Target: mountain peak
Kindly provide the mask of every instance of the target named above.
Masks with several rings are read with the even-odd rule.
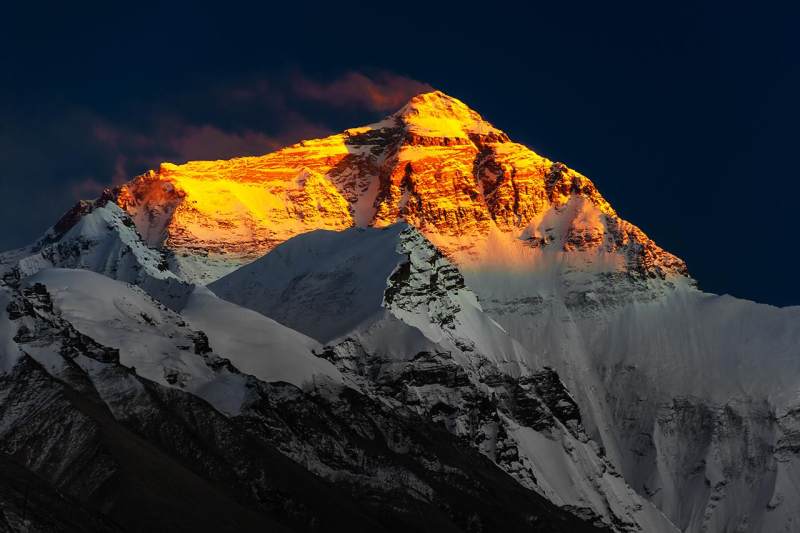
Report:
[[[496,128],[463,102],[440,91],[436,90],[417,95],[410,99],[408,103],[392,116],[401,122],[411,134],[423,137],[440,137],[454,139],[467,139],[473,136],[491,136],[507,140],[505,133]]]
[[[316,229],[340,230],[353,226],[386,226],[402,220],[420,229],[424,235],[451,257],[468,261],[562,265],[574,260],[574,272],[621,272],[641,279],[686,274],[684,262],[661,249],[639,229],[621,219],[588,178],[517,143],[461,101],[438,90],[413,96],[402,108],[379,123],[350,129],[329,137],[304,141],[263,156],[238,158],[225,161],[195,161],[180,165],[166,164],[118,188],[114,201],[132,217],[147,244],[175,251],[176,273],[208,283],[221,273],[260,256],[295,235]]]
[[[414,95],[396,114],[400,116],[415,115],[436,115],[443,112],[455,117],[464,115],[470,113],[477,114],[462,101],[450,96],[440,90],[435,90]]]

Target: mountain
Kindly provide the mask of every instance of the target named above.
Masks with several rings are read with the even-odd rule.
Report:
[[[638,228],[620,219],[589,179],[559,163],[552,162],[512,141],[460,101],[435,91],[415,97],[398,112],[377,123],[318,140],[306,141],[264,156],[238,158],[227,161],[197,161],[182,165],[162,164],[159,170],[142,175],[115,191],[116,202],[132,216],[145,241],[152,246],[165,246],[174,253],[175,270],[188,278],[207,280],[260,256],[288,238],[313,229],[339,230],[353,226],[385,226],[402,219],[423,230],[426,236],[448,254],[485,257],[489,245],[506,244],[504,237],[524,241],[538,256],[576,257],[577,262],[592,259],[600,269],[616,269],[646,277],[686,274],[685,264],[653,243]]]
[[[523,485],[583,516],[625,528],[659,531],[674,530],[665,518],[633,491],[585,433],[577,405],[555,372],[548,368],[529,368],[530,354],[484,311],[455,266],[413,227],[401,222],[384,228],[358,228],[337,232],[318,230],[292,238],[262,258],[209,285],[221,297],[274,317],[283,323],[326,342],[319,355],[335,363],[347,380],[397,410],[408,409],[441,425],[483,453]]]
[[[380,122],[255,157],[164,165],[90,201],[79,203],[33,245],[0,255],[4,317],[0,317],[0,425],[2,449],[21,468],[84,508],[101,530],[106,519],[123,528],[161,522],[154,516],[134,516],[142,506],[165,505],[162,517],[184,512],[186,501],[169,495],[185,490],[220,510],[185,527],[244,528],[265,523],[296,530],[337,530],[337,509],[345,509],[354,529],[482,530],[749,531],[792,531],[800,518],[800,307],[778,308],[700,291],[683,263],[617,214],[588,178],[517,143],[458,100],[437,91],[420,95]],[[174,479],[174,490],[143,497],[140,487],[157,485],[164,475]],[[160,466],[138,474],[130,467],[143,458]]]
[[[587,531],[595,528],[505,476],[490,462],[423,418],[399,415],[356,389],[345,387],[323,372],[332,364],[318,360],[316,381],[301,388],[266,375],[244,374],[233,361],[216,354],[203,331],[192,330],[179,316],[135,287],[86,270],[46,269],[0,291],[4,312],[0,320],[0,344],[4,346],[0,379],[0,455],[21,471],[16,493],[27,475],[49,489],[36,493],[31,511],[42,508],[29,527],[39,532],[38,519],[55,516],[55,530],[87,514],[82,530],[105,531],[169,530],[174,531],[349,531],[465,530],[474,527],[496,530],[523,531],[536,526],[548,531]],[[3,502],[4,520],[10,524],[24,520],[18,497]],[[260,352],[229,352],[235,359],[242,354],[244,367]],[[280,334],[282,327],[262,317],[260,324]],[[67,503],[46,503],[55,493]],[[76,500],[74,513],[62,510]]]
[[[32,245],[0,255],[0,262],[4,267],[4,276],[8,280],[32,275],[43,269],[56,267],[89,269],[119,280],[139,285],[172,308],[182,307],[193,287],[169,271],[165,251],[150,248],[143,242],[131,217],[111,200],[111,193],[105,193],[95,201],[80,201],[54,224],[45,235]]]

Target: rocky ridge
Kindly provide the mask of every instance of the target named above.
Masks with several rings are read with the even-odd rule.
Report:
[[[414,227],[402,223],[379,229],[352,229],[341,232],[318,231],[293,238],[275,248],[273,252],[208,286],[222,297],[274,317],[295,329],[327,342],[316,354],[335,364],[349,384],[397,412],[407,412],[443,427],[467,446],[473,447],[525,486],[592,522],[621,531],[673,531],[672,524],[633,491],[584,430],[578,406],[554,370],[530,368],[531,356],[483,311],[458,269]],[[297,312],[280,302],[298,302]]]
[[[224,259],[237,266],[261,255],[292,236],[314,229],[337,230],[352,226],[385,226],[402,219],[417,227],[448,255],[460,251],[481,259],[486,238],[497,231],[540,251],[620,256],[621,263],[604,267],[642,277],[663,277],[686,274],[685,263],[659,247],[636,227],[620,218],[589,179],[561,163],[551,161],[518,144],[458,100],[437,91],[416,96],[401,110],[377,123],[321,139],[305,141],[264,156],[239,158],[226,161],[197,161],[179,165],[166,163],[113,191],[115,202],[132,216],[149,246],[164,246],[177,255],[177,269],[202,281],[211,281],[220,274],[207,264]]]
[[[186,381],[166,375],[156,381],[140,376],[141,370],[121,363],[135,347],[123,339],[118,347],[108,346],[79,331],[64,292],[97,274],[74,270],[43,270],[32,280],[0,287],[0,334],[4,348],[0,378],[0,459],[11,458],[26,478],[36,477],[48,489],[36,492],[29,505],[43,513],[26,522],[31,531],[70,530],[78,517],[84,517],[82,531],[131,531],[160,528],[176,531],[262,531],[264,526],[277,531],[398,531],[434,527],[438,530],[589,531],[597,528],[560,509],[498,472],[492,464],[422,418],[398,414],[356,390],[328,382],[308,391],[287,383],[269,383],[239,372],[231,361],[216,355],[203,332],[196,332],[188,353],[216,369],[244,380],[245,397],[235,414],[218,409],[189,391]],[[15,496],[1,503],[0,528],[26,521]],[[58,491],[64,500],[78,502],[73,512],[44,498],[53,498],[49,491]],[[128,300],[147,298],[133,288],[118,284]],[[515,500],[514,510],[505,508]]]

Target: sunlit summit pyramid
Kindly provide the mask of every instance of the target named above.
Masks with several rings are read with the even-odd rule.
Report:
[[[326,138],[305,141],[266,155],[221,161],[199,161],[176,165],[166,163],[116,190],[115,202],[132,215],[147,244],[174,250],[178,270],[188,277],[209,281],[219,274],[210,265],[234,266],[261,255],[292,236],[313,229],[341,229],[353,226],[384,226],[402,219],[417,227],[448,253],[463,251],[473,257],[485,259],[485,242],[517,241],[546,255],[578,251],[605,269],[658,277],[685,274],[685,264],[650,241],[639,229],[619,218],[589,179],[559,163],[555,163],[514,142],[462,102],[437,91],[414,96],[401,110],[372,125],[347,130]]]

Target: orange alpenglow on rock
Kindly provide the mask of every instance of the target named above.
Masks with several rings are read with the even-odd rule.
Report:
[[[684,262],[655,245],[641,230],[620,218],[588,178],[517,143],[463,103],[437,90],[414,97],[401,110],[376,123],[320,139],[304,141],[266,155],[215,161],[194,161],[179,165],[165,163],[156,171],[149,171],[116,190],[116,202],[132,215],[142,236],[151,245],[172,249],[183,275],[206,282],[266,252],[292,236],[315,229],[338,230],[353,226],[385,226],[402,219],[417,227],[449,256],[465,265],[501,263],[508,267],[566,261],[594,271],[616,271],[647,279],[686,275]]]

